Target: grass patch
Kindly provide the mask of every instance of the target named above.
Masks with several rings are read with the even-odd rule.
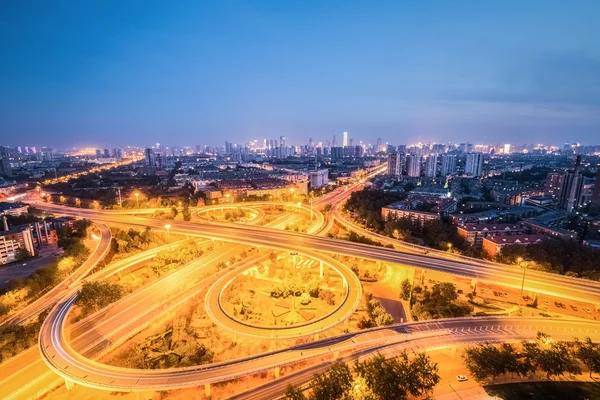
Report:
[[[518,400],[522,399],[535,400],[553,400],[566,399],[570,400],[587,399],[600,399],[600,383],[592,382],[523,382],[521,383],[514,383],[484,386],[484,388],[489,396],[497,396],[503,399]]]

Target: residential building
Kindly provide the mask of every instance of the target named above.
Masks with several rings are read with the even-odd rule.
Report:
[[[0,146],[0,177],[3,176],[11,177],[12,175],[12,167],[10,161],[10,155],[8,147]]]
[[[488,257],[493,259],[501,252],[504,247],[510,246],[521,245],[519,246],[541,243],[545,238],[544,236],[532,234],[528,235],[518,235],[498,236],[500,235],[485,237],[482,241],[482,250]]]
[[[472,244],[479,245],[485,237],[503,235],[501,236],[523,234],[525,231],[521,226],[513,224],[474,224],[468,223],[461,226],[457,226],[457,233],[467,241]]]
[[[27,250],[29,254],[34,255],[35,251],[31,229],[27,226],[18,226],[4,231],[0,231],[0,263],[3,264],[14,261],[16,255],[16,251],[21,248]]]
[[[452,154],[444,154],[442,157],[442,168],[441,172],[442,176],[446,176],[455,174],[456,172],[457,159],[456,155]]]
[[[592,215],[596,215],[600,214],[600,168],[597,173],[596,178],[594,190],[591,199],[591,203],[589,213]]]
[[[328,169],[320,169],[322,170],[312,171],[310,173],[310,185],[311,189],[317,189],[322,187],[328,185]]]
[[[483,169],[483,153],[468,153],[466,159],[465,174],[474,177],[478,177],[482,175]]]
[[[12,202],[0,202],[0,215],[6,215],[19,216],[23,214],[28,214],[28,205],[18,202],[10,203]]]
[[[395,177],[400,177],[402,173],[402,157],[401,153],[395,152],[388,154],[388,174]]]
[[[145,162],[148,167],[155,167],[156,165],[156,155],[153,148],[146,148],[145,151]]]
[[[409,154],[406,158],[407,158],[407,175],[410,177],[420,177],[421,159],[421,157],[417,155],[413,154]]]
[[[431,178],[435,178],[437,174],[437,158],[438,158],[437,154],[435,154],[427,157],[425,168],[425,176]]]

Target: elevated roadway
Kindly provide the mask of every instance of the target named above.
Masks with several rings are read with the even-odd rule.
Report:
[[[65,318],[75,298],[71,297],[51,311],[50,319],[54,322],[43,327],[40,337],[40,345],[44,361],[58,374],[70,382],[98,389],[114,391],[153,391],[185,388],[235,379],[303,361],[329,355],[334,357],[342,351],[348,351],[361,355],[384,350],[392,346],[404,347],[416,346],[422,350],[483,341],[506,342],[534,339],[538,331],[548,332],[555,340],[571,340],[575,337],[590,337],[596,341],[600,338],[600,323],[578,320],[512,317],[506,318],[464,318],[412,323],[396,326],[379,328],[339,336],[236,360],[192,367],[163,370],[142,370],[114,367],[89,360],[73,350],[65,339],[63,327]]]
[[[254,246],[262,246],[287,251],[296,251],[300,249],[306,249],[401,264],[414,267],[445,272],[474,279],[486,281],[520,289],[522,280],[522,270],[516,266],[489,263],[485,262],[477,263],[451,259],[444,259],[431,255],[411,254],[391,249],[372,246],[340,240],[287,231],[278,231],[264,227],[256,227],[237,225],[196,224],[182,221],[171,221],[171,232],[193,236],[204,237]],[[600,301],[600,282],[545,273],[531,270],[528,274],[525,284],[525,290],[594,303]],[[98,211],[86,210],[77,210],[77,215],[94,220],[101,220],[107,222],[126,223],[132,226],[149,226],[161,229],[163,221],[134,216],[126,216],[108,215]],[[51,206],[52,211],[73,215],[74,211],[66,207]]]

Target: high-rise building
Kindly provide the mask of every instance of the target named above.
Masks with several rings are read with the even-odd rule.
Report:
[[[331,150],[331,158],[334,160],[342,159],[344,156],[344,148],[340,147],[332,147]]]
[[[580,196],[581,190],[583,185],[583,181],[582,176],[580,173],[581,160],[581,156],[577,156],[574,170],[572,174],[568,174],[567,180],[568,184],[567,188],[568,198],[566,208],[566,210],[569,214],[578,205],[577,203]]]
[[[600,168],[597,173],[596,178],[594,189],[591,199],[591,203],[589,213],[592,215],[596,215],[600,214]]]
[[[155,167],[156,165],[156,155],[153,148],[146,148],[145,153],[145,162],[147,166],[151,167]]]
[[[6,147],[0,146],[0,176],[8,176],[8,177],[12,176],[12,167],[10,161],[10,156],[9,149]]]
[[[388,154],[388,169],[387,171],[389,175],[396,177],[400,177],[402,173],[402,156],[399,152],[396,152]]]
[[[419,177],[420,175],[421,161],[421,157],[417,155],[413,154],[409,154],[406,158],[407,158],[407,175],[410,177]]]
[[[558,201],[560,197],[564,174],[559,172],[552,172],[547,175],[544,191],[544,195],[551,198],[556,201]]]
[[[377,138],[376,147],[376,151],[378,152],[383,150],[382,145],[382,140],[381,138]]]
[[[281,143],[279,143],[281,147],[285,147],[286,145],[286,138],[284,136],[280,136],[280,140],[278,141]]]
[[[442,171],[441,169],[442,176],[446,176],[455,174],[456,172],[457,157],[453,154],[444,154],[442,157]]]
[[[342,145],[342,147],[344,147],[348,146],[348,134],[347,132],[343,132]]]
[[[437,154],[435,154],[427,157],[425,169],[425,176],[431,178],[432,178],[436,177],[437,173]]]
[[[504,144],[504,154],[510,154],[511,150],[511,145],[509,144]]]
[[[466,159],[465,174],[474,177],[478,177],[482,175],[483,169],[483,153],[468,153]]]

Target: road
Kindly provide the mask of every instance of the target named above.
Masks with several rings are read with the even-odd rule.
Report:
[[[381,344],[374,346],[352,350],[339,359],[344,362],[348,362],[358,359],[362,360],[377,352],[387,357],[393,357],[402,351],[426,351],[487,342],[491,343],[516,342],[535,339],[538,331],[546,332],[555,340],[571,340],[575,337],[582,338],[590,336],[596,342],[600,334],[600,326],[598,322],[594,322],[588,327],[587,323],[576,320],[566,320],[562,323],[558,320],[531,318],[508,317],[510,318],[459,319],[412,323],[403,325],[413,335],[409,339],[393,343],[386,343],[383,339]],[[288,385],[302,386],[306,385],[313,379],[314,375],[323,373],[332,365],[333,361],[326,361],[294,372],[265,384],[236,395],[229,397],[229,400],[270,400],[280,398],[284,393]],[[472,324],[464,323],[468,321],[474,322]]]
[[[39,313],[55,304],[59,300],[65,296],[69,288],[81,281],[85,276],[89,274],[106,255],[110,249],[110,245],[112,237],[110,229],[105,224],[96,224],[101,233],[100,239],[97,243],[96,247],[86,261],[64,280],[38,299],[5,320],[0,326],[7,324],[20,324],[38,315]]]
[[[63,330],[64,319],[74,300],[73,296],[52,310],[49,319],[57,322],[45,325],[40,335],[41,349],[44,359],[54,371],[69,381],[96,389],[124,391],[153,391],[179,389],[230,380],[271,370],[280,367],[349,350],[355,357],[369,354],[375,351],[392,354],[400,348],[430,349],[483,341],[496,342],[507,342],[533,339],[538,331],[548,332],[555,340],[566,340],[587,335],[596,341],[600,338],[600,323],[580,320],[537,318],[501,318],[497,317],[467,318],[419,322],[380,328],[348,334],[235,360],[199,366],[161,370],[139,370],[115,367],[90,361],[72,349],[67,342]]]
[[[434,255],[409,254],[405,252],[334,239],[287,231],[279,231],[263,227],[246,226],[230,224],[201,224],[179,221],[171,221],[171,232],[220,240],[255,246],[261,246],[287,251],[295,251],[300,248],[305,249],[400,264],[458,275],[499,284],[520,289],[522,280],[522,270],[515,266],[482,262],[480,264],[451,259],[442,259]],[[545,294],[595,303],[600,300],[600,282],[534,271],[528,271],[524,290]],[[159,220],[137,216],[108,215],[94,210],[74,210],[67,207],[53,206],[43,206],[51,211],[71,215],[76,214],[82,217],[108,222],[125,223],[131,226],[149,226],[160,229],[164,222]]]
[[[61,251],[56,244],[40,248],[38,256],[22,261],[17,261],[0,267],[0,291],[7,290],[10,288],[10,283],[12,280],[25,278],[33,274],[36,270],[47,266],[54,258],[53,254]]]

